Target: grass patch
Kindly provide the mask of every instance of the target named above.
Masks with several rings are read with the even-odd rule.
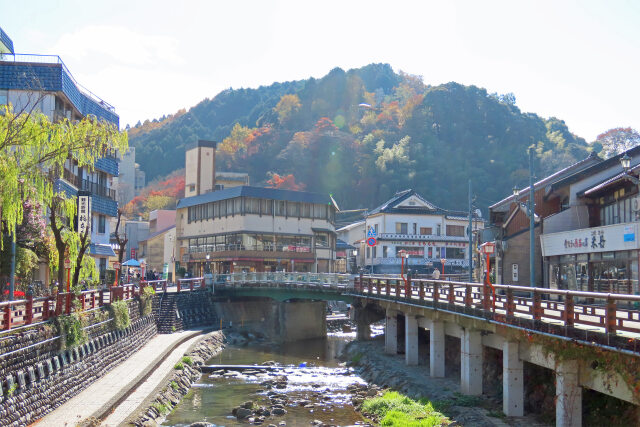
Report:
[[[456,406],[469,407],[485,407],[485,401],[481,398],[477,396],[471,396],[465,395],[458,393],[454,393],[455,403]]]
[[[182,362],[178,362],[175,366],[174,364],[174,369],[177,370],[183,370],[184,368],[184,366]]]
[[[193,365],[193,361],[192,361],[191,357],[187,356],[183,356],[181,360],[182,363],[187,365],[192,366]]]
[[[151,405],[162,415],[163,415],[169,412],[169,410],[166,405],[162,404],[158,402],[155,402]]]
[[[171,381],[170,385],[173,390],[177,390],[179,386],[178,385],[176,381]]]
[[[362,412],[379,420],[381,426],[432,427],[449,425],[451,422],[448,418],[434,408],[432,403],[424,400],[420,401],[416,401],[395,391],[388,391],[383,394],[383,396],[366,399],[362,406]]]
[[[351,361],[352,364],[358,364],[361,360],[363,356],[363,354],[361,353],[356,353],[356,354],[352,356]]]

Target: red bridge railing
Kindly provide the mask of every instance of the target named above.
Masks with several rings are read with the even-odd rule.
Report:
[[[605,344],[614,345],[613,340],[627,348],[632,347],[634,351],[640,351],[637,339],[640,335],[640,296],[625,294],[587,292],[503,285],[492,285],[496,291],[495,296],[480,283],[474,283],[421,279],[412,279],[405,284],[400,277],[376,276],[355,277],[354,292],[366,296],[372,296],[428,306],[438,309],[469,314],[502,323],[529,327],[555,334],[583,339],[597,335],[607,334]]]

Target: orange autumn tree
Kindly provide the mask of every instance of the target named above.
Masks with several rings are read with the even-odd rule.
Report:
[[[124,214],[130,218],[141,217],[146,219],[152,210],[161,209],[175,209],[177,199],[184,198],[185,181],[183,169],[175,172],[166,179],[151,183],[141,191],[140,195],[131,200],[123,209]]]
[[[271,179],[267,181],[267,188],[271,188],[284,189],[298,191],[302,191],[306,187],[304,183],[295,183],[295,175],[291,174],[281,176],[277,173],[273,173]]]

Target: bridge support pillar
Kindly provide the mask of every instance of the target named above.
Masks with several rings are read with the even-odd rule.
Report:
[[[483,376],[482,363],[482,352],[481,335],[479,331],[464,329],[461,339],[461,393],[468,395],[482,395],[482,382]]]
[[[558,362],[556,369],[556,426],[562,427],[582,426],[582,390],[579,384],[578,362],[574,360],[568,361]]]
[[[445,377],[445,343],[444,322],[438,321],[432,321],[429,326],[430,334],[430,375],[433,377]]]
[[[371,333],[370,326],[368,322],[366,317],[365,308],[361,307],[356,307],[354,312],[356,325],[356,340],[369,340],[371,337]]]
[[[418,365],[418,321],[416,315],[405,315],[405,360],[407,365]]]
[[[505,341],[503,345],[503,411],[506,416],[523,416],[524,412],[524,378],[523,363],[519,358],[519,347],[517,342],[511,342]]]
[[[385,353],[395,355],[397,354],[398,343],[397,340],[397,316],[398,312],[394,310],[387,309],[386,312],[385,335]]]

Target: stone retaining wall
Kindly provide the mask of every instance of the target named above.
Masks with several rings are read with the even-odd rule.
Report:
[[[192,364],[190,365],[183,363],[183,369],[174,371],[169,380],[162,388],[151,405],[145,409],[135,418],[134,425],[147,427],[158,425],[167,413],[180,402],[183,396],[187,394],[193,383],[199,380],[201,373],[199,367],[222,350],[224,346],[225,337],[222,331],[216,331],[206,338],[200,341],[189,351],[184,355],[191,358]],[[165,408],[166,412],[162,413],[158,408]]]
[[[59,351],[60,344],[52,324],[44,323],[6,333],[0,340],[0,426],[15,426],[26,425],[50,412],[78,393],[140,348],[157,333],[156,325],[152,316],[141,318],[138,301],[128,301],[131,325],[123,331],[112,331],[112,322],[108,320],[106,310],[101,309],[88,312],[88,322],[90,326],[87,330],[88,342],[76,348]]]
[[[199,290],[198,291],[175,293],[168,293],[155,296],[154,299],[153,311],[157,322],[159,333],[170,333],[199,326],[215,326],[218,320],[212,301],[212,295],[209,291]]]

